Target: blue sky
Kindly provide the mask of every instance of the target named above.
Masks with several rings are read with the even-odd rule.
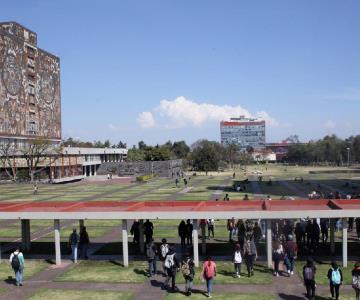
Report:
[[[91,1],[87,0],[37,1],[23,1],[14,0],[1,2],[0,21],[14,20],[38,33],[38,46],[61,57],[62,127],[64,139],[70,136],[86,140],[109,139],[114,142],[121,140],[131,145],[141,140],[151,144],[184,139],[190,144],[200,138],[219,140],[219,119],[241,113],[265,118],[267,122],[267,141],[278,141],[292,134],[298,134],[303,141],[334,133],[342,137],[360,133],[360,22],[360,1],[249,1],[144,1]]]

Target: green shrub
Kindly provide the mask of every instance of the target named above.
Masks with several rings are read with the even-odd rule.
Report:
[[[138,176],[136,177],[136,181],[140,182],[144,182],[149,180],[153,178],[154,176],[154,174],[146,174],[148,175],[144,175]]]

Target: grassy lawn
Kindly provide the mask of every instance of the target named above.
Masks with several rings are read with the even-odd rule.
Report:
[[[129,292],[107,291],[102,291],[80,290],[72,290],[50,289],[42,289],[29,298],[29,300],[46,300],[50,299],[55,300],[60,300],[64,299],[71,300],[95,300],[99,299],[114,300],[129,300],[133,299],[133,295]]]
[[[254,265],[254,276],[250,277],[251,278],[247,277],[246,267],[245,264],[242,264],[242,269],[241,278],[234,278],[234,266],[232,262],[216,262],[217,268],[217,275],[214,282],[216,286],[216,284],[271,284],[272,280],[272,272],[273,271],[262,265],[258,264]],[[195,281],[196,284],[201,284],[200,276],[201,268],[196,270]],[[178,281],[181,282],[181,280]]]
[[[326,264],[315,264],[317,270],[316,273],[316,283],[322,285],[328,285],[329,281],[327,277],[327,273],[330,267],[330,263]],[[348,267],[346,268],[341,267],[342,272],[343,276],[344,279],[343,284],[347,285],[351,284],[352,280],[351,271],[353,267],[353,263],[349,261]],[[304,262],[302,262],[298,264],[297,269],[298,273],[302,279],[302,272],[304,264]]]
[[[213,294],[213,298],[215,299],[228,300],[276,300],[277,298],[275,295],[271,294],[255,294],[223,293],[216,293],[216,286],[215,288],[215,293]],[[168,293],[165,299],[168,300],[175,300],[189,298],[181,293]],[[193,299],[205,299],[206,297],[204,294],[200,293],[193,293],[190,298]]]
[[[25,260],[25,266],[24,273],[25,279],[29,279],[37,273],[47,268],[49,265],[47,262],[39,260],[34,260],[28,261],[30,260]],[[10,276],[11,278],[15,278],[14,272],[13,271],[9,263],[4,261],[0,264],[0,279],[1,281],[8,280]]]
[[[5,288],[0,288],[0,294],[3,293],[4,293],[8,290]]]
[[[124,268],[119,262],[109,261],[83,261],[68,271],[56,278],[56,281],[86,282],[105,282],[128,283],[140,283],[144,282],[147,278],[147,273],[146,271],[148,266],[146,262],[134,263],[130,263],[128,268]]]

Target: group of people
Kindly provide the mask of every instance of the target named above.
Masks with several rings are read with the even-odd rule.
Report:
[[[146,244],[146,257],[149,267],[148,277],[152,277],[157,274],[157,270],[156,266],[158,257],[162,265],[162,273],[164,277],[166,277],[162,287],[164,289],[171,289],[173,292],[178,290],[176,283],[177,273],[180,271],[185,281],[185,295],[190,296],[192,292],[193,283],[195,276],[195,264],[191,254],[191,250],[187,249],[184,256],[180,258],[174,246],[168,244],[166,239],[163,238],[159,247],[157,247],[152,239]],[[204,263],[200,277],[202,280],[206,281],[207,291],[207,297],[211,298],[214,277],[216,276],[216,265],[209,256]],[[171,280],[171,286],[169,285]]]
[[[71,250],[71,256],[74,263],[77,263],[78,258],[84,259],[88,259],[88,249],[90,242],[89,236],[88,234],[85,226],[82,226],[80,230],[80,234],[78,234],[76,228],[74,228],[72,233],[70,235],[68,241],[68,246]]]

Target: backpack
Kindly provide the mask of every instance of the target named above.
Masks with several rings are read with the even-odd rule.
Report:
[[[304,280],[313,280],[314,278],[314,271],[312,267],[305,267],[304,272]]]
[[[78,242],[78,237],[76,233],[72,233],[70,238],[71,244],[72,245],[76,245]]]
[[[148,244],[146,247],[146,254],[148,259],[154,259],[156,253],[155,252],[153,248],[153,244]]]
[[[352,287],[355,289],[359,290],[360,288],[360,277],[359,275],[356,275],[352,276]]]
[[[215,275],[215,268],[214,263],[211,263],[209,267],[209,265],[207,261],[205,264],[204,270],[204,274],[205,278],[209,279],[214,277]]]
[[[293,244],[289,244],[288,246],[287,244],[287,252],[288,256],[292,258],[296,257],[295,246]]]
[[[341,283],[341,277],[339,269],[333,270],[335,269],[332,269],[331,280],[332,284],[337,285]]]
[[[16,271],[18,271],[20,268],[20,261],[18,255],[19,254],[13,254],[13,257],[11,263],[12,268]]]
[[[174,260],[175,252],[174,254],[166,255],[165,261],[164,264],[165,268],[168,268],[169,269],[174,266]]]
[[[168,253],[169,249],[169,248],[168,244],[163,244],[160,246],[160,250],[162,258],[165,258],[167,253]]]
[[[190,270],[189,261],[184,262],[181,266],[181,271],[184,277],[185,276],[189,276],[191,272]]]

